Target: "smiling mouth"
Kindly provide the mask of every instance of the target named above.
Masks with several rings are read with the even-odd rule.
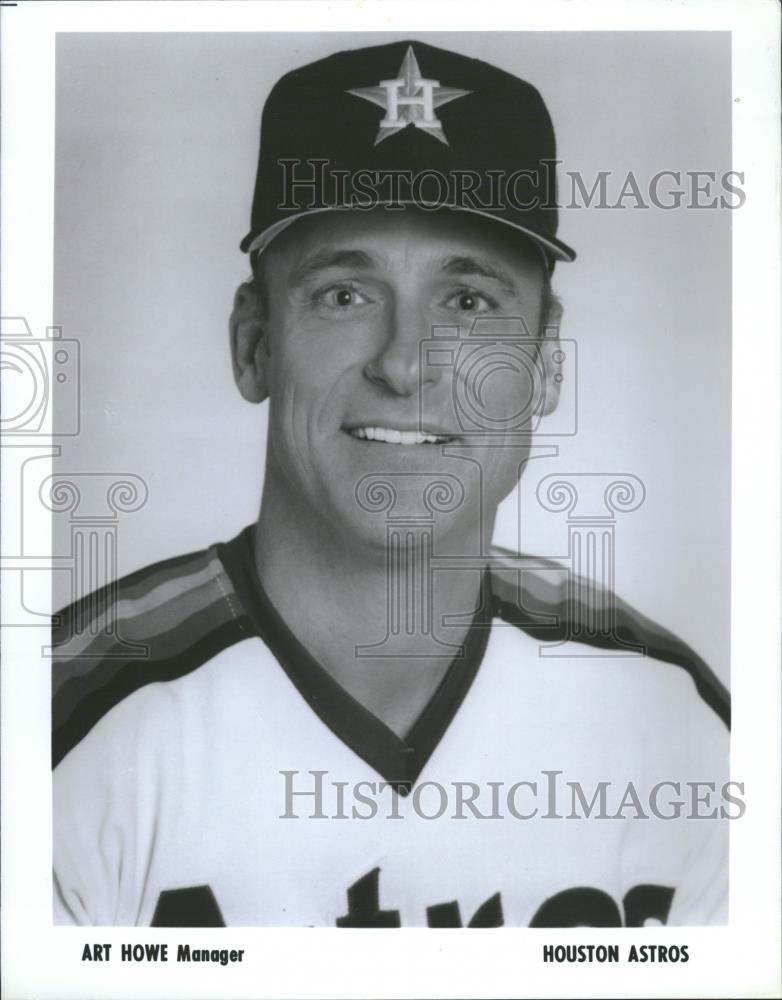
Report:
[[[458,440],[456,436],[423,433],[418,431],[402,431],[390,428],[367,426],[347,429],[350,436],[358,439],[383,443],[412,446],[410,445],[445,444]]]

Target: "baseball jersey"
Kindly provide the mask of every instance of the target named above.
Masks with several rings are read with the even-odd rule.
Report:
[[[54,908],[56,924],[169,926],[548,927],[726,923],[727,917],[727,816],[736,814],[727,790],[727,696],[702,660],[676,638],[619,602],[612,603],[610,628],[585,628],[564,571],[525,573],[494,555],[468,635],[427,706],[403,739],[344,691],[300,643],[265,595],[255,569],[252,527],[230,542],[146,568],[62,612],[54,636],[62,654],[54,666]],[[110,630],[93,627],[109,601]]]

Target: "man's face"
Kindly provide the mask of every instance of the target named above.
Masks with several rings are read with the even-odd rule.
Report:
[[[542,254],[522,237],[501,233],[497,224],[452,212],[378,211],[329,212],[298,221],[272,242],[264,262],[264,376],[270,399],[267,476],[281,476],[281,490],[305,513],[327,517],[334,530],[375,543],[384,541],[384,517],[367,509],[368,476],[386,477],[397,497],[394,514],[425,515],[424,491],[429,482],[458,479],[465,494],[443,523],[445,530],[475,522],[481,512],[493,519],[497,504],[517,483],[521,452],[507,447],[509,432],[534,419],[535,399],[543,391],[535,364],[545,281]],[[491,320],[492,337],[479,339],[471,331],[476,319]],[[455,363],[449,363],[438,342],[422,345],[445,332],[442,344]]]

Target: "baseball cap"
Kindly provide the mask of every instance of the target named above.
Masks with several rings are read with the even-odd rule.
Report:
[[[250,230],[240,244],[244,252],[262,251],[278,233],[302,217],[325,211],[416,205],[425,210],[453,209],[487,217],[513,227],[540,247],[549,262],[575,260],[575,252],[557,237],[556,176],[556,143],[551,119],[540,94],[532,85],[488,63],[411,39],[337,53],[285,74],[274,86],[264,107]]]

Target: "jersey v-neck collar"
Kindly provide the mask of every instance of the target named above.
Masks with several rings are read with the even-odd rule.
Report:
[[[321,721],[346,745],[367,763],[401,795],[408,794],[449,727],[472,685],[484,655],[491,626],[493,600],[489,590],[488,572],[483,575],[480,604],[461,649],[455,656],[438,687],[405,737],[401,738],[343,688],[298,640],[274,607],[262,586],[256,570],[254,554],[254,528],[252,524],[230,542],[218,546],[218,553],[254,630],[271,651],[293,684]]]

